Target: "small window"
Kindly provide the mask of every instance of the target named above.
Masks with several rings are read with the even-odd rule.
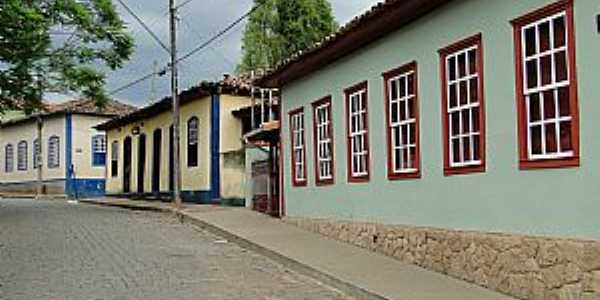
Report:
[[[315,143],[315,160],[316,166],[315,170],[316,174],[316,181],[317,185],[325,185],[334,183],[334,157],[333,130],[331,112],[331,97],[327,97],[313,103],[313,132]]]
[[[35,169],[39,168],[40,165],[41,167],[41,147],[39,141],[39,139],[35,139],[33,143],[33,151],[32,155],[33,159],[33,168]]]
[[[420,177],[419,121],[418,116],[418,103],[417,64],[413,62],[383,74],[385,82],[385,92],[387,111],[386,122],[387,122],[388,174],[388,179],[407,179]]]
[[[28,162],[27,151],[27,143],[26,141],[22,141],[18,143],[17,148],[17,169],[20,171],[26,171],[27,169]]]
[[[443,83],[443,108],[444,148],[444,170],[446,175],[461,174],[485,171],[485,135],[483,87],[483,60],[481,35],[479,34],[440,50],[442,61]]]
[[[6,173],[10,173],[13,172],[14,168],[14,152],[13,145],[11,144],[9,144],[5,146],[5,171]]]
[[[294,186],[305,186],[307,181],[306,170],[306,154],[305,137],[304,130],[305,132],[304,119],[304,108],[300,108],[289,112],[291,141],[292,177],[292,182]]]
[[[346,100],[347,154],[347,173],[349,182],[360,182],[369,180],[370,159],[369,146],[368,123],[368,109],[367,105],[368,91],[368,85],[366,81],[345,90]]]
[[[48,143],[48,168],[52,169],[53,168],[58,168],[60,165],[60,140],[58,136],[53,136],[49,138]]]
[[[188,140],[187,147],[187,161],[188,167],[197,167],[198,165],[199,131],[199,121],[197,117],[192,117],[188,120],[187,127],[187,142]]]
[[[105,135],[101,134],[99,134],[92,137],[92,165],[95,166],[105,166],[106,162],[106,139]]]
[[[573,27],[572,2],[562,1],[546,7],[513,21],[515,33],[518,84],[517,89],[517,102],[519,126],[520,164],[521,169],[579,166],[578,111],[575,69],[575,48]]]
[[[118,169],[119,149],[119,145],[118,141],[113,141],[111,145],[111,176],[113,177],[117,177],[118,175]]]

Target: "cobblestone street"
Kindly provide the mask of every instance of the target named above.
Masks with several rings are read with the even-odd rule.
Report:
[[[70,204],[60,201],[52,202],[0,199],[0,299],[349,299],[345,295],[316,281],[288,270],[284,267],[258,254],[248,251],[213,234],[190,225],[179,223],[175,218],[162,214],[146,212],[139,212],[80,204]]]

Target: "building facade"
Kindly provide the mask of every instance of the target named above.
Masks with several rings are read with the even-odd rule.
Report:
[[[103,109],[97,109],[92,101],[80,100],[57,105],[50,105],[47,111],[39,115],[17,117],[0,123],[0,193],[12,195],[18,194],[34,196],[37,192],[39,171],[41,173],[42,193],[50,195],[63,195],[74,198],[100,196],[104,194],[105,180],[104,182],[105,168],[106,144],[104,134],[92,127],[123,112],[130,111],[134,108],[111,100]],[[41,134],[41,143],[39,143],[38,134]]]
[[[216,84],[202,84],[186,91],[181,94],[180,120],[182,197],[184,201],[199,203],[243,202],[245,185],[244,170],[245,151],[241,140],[242,130],[242,122],[233,116],[232,112],[249,104],[248,91],[233,85]],[[132,113],[99,125],[97,129],[106,131],[108,144],[107,195],[146,198],[170,198],[174,189],[173,172],[173,147],[171,98],[167,98]]]
[[[524,299],[598,299],[600,292],[600,223],[599,218],[600,143],[596,143],[600,110],[597,59],[600,44],[600,8],[595,0],[468,1],[392,0],[377,6],[313,48],[286,62],[283,66],[258,81],[261,86],[282,88],[283,199],[288,220],[307,228]]]

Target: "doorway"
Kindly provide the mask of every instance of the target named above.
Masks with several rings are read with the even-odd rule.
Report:
[[[137,178],[137,192],[142,195],[144,192],[145,170],[146,158],[146,134],[141,134],[138,139],[138,155]]]
[[[153,136],[153,149],[152,172],[152,193],[160,193],[160,176],[161,156],[162,132],[160,128],[154,131]]]
[[[131,172],[132,150],[132,141],[131,137],[126,137],[124,141],[124,153],[123,164],[124,162],[123,171],[123,193],[131,193]]]

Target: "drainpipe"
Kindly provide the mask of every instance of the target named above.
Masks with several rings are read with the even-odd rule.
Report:
[[[37,174],[36,199],[41,199],[43,193],[42,172],[43,163],[42,162],[42,137],[43,119],[39,113],[36,119],[37,121],[37,135],[38,145],[37,149],[35,149],[36,153],[37,157],[37,161],[35,162],[37,165]]]

